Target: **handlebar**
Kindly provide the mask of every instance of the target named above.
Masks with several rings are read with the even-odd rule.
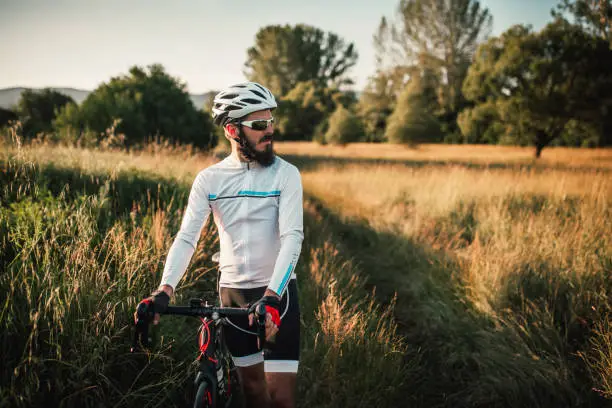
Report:
[[[264,304],[258,304],[256,308],[239,308],[210,306],[202,303],[201,299],[191,299],[189,306],[168,306],[166,311],[159,314],[188,316],[202,318],[210,318],[215,319],[236,316],[247,316],[252,313],[255,313],[258,328],[257,333],[259,340],[260,349],[263,349],[265,345],[265,330],[266,312]],[[154,313],[151,309],[149,304],[141,303],[137,306],[135,321],[135,333],[131,350],[132,353],[139,350],[139,343],[145,347],[149,347],[149,339],[148,334],[149,322],[152,321]]]

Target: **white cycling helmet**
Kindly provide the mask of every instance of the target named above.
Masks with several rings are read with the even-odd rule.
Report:
[[[246,82],[233,85],[218,93],[214,98],[212,110],[212,116],[216,125],[224,125],[233,119],[241,118],[253,112],[268,109],[273,109],[277,107],[276,101],[272,93],[265,87],[255,82]]]

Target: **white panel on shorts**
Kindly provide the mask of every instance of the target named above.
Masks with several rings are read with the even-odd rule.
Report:
[[[232,357],[234,364],[238,367],[247,367],[255,365],[260,363],[264,361],[263,354],[260,352],[257,353],[240,357]]]
[[[292,373],[297,373],[298,371],[299,361],[293,360],[266,360],[264,363],[264,371],[267,372]]]

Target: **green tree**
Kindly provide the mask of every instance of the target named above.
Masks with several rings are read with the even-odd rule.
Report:
[[[348,143],[355,142],[362,140],[364,135],[364,129],[357,115],[356,115],[346,108],[341,104],[338,104],[336,109],[329,119],[329,124],[324,139],[326,143],[343,145]]]
[[[439,116],[445,123],[445,128],[452,132],[456,130],[456,116],[464,107],[465,101],[461,92],[461,87],[473,55],[480,41],[489,35],[492,24],[492,18],[487,8],[482,8],[478,0],[400,0],[397,11],[397,21],[389,24],[383,16],[376,39],[381,43],[377,48],[378,60],[392,66],[400,65],[410,67],[427,65],[441,79],[438,83],[438,94],[440,106]]]
[[[389,28],[387,19],[383,17],[376,32],[373,36],[373,42],[375,53],[376,70],[375,74],[369,77],[366,86],[360,96],[357,108],[357,112],[361,119],[365,129],[366,135],[365,140],[371,142],[380,142],[384,140],[384,134],[388,118],[394,110],[398,96],[406,86],[411,68],[404,65],[389,63],[386,48],[390,40]]]
[[[496,104],[489,102],[485,102],[474,107],[464,109],[459,115],[457,121],[465,143],[476,144],[480,143],[493,144],[498,144],[505,133],[505,128],[500,119]]]
[[[247,60],[245,64],[245,75],[251,80],[264,84],[278,97],[283,96],[301,82],[315,81],[319,87],[337,86],[351,82],[346,75],[349,69],[356,64],[358,55],[353,43],[347,43],[335,33],[325,32],[318,28],[302,24],[294,26],[284,25],[272,25],[261,28],[256,34],[255,45],[247,50]]]
[[[79,109],[69,108],[64,109],[56,121],[56,126],[60,129],[67,127],[83,132],[93,132],[101,137],[110,127],[115,126],[115,133],[125,135],[125,142],[127,146],[145,143],[155,138],[163,137],[173,143],[183,143],[202,148],[214,147],[217,140],[213,132],[212,122],[209,113],[195,109],[183,83],[167,74],[162,66],[156,64],[148,67],[148,71],[136,66],[131,68],[128,75],[114,77],[107,83],[103,83],[84,100]]]
[[[514,26],[499,37],[490,40],[479,48],[476,58],[470,69],[463,87],[464,94],[476,104],[494,103],[506,128],[506,137],[522,144],[525,140],[536,147],[535,154],[539,158],[543,148],[560,137],[569,121],[573,120],[600,125],[611,109],[612,81],[612,53],[606,41],[593,37],[578,27],[558,18],[537,34],[524,26]]]
[[[608,42],[612,50],[612,0],[562,0],[558,6],[557,10],[553,10],[553,15],[559,18],[564,18],[567,13],[574,17],[574,22],[587,32]],[[608,113],[607,118],[596,132],[601,134],[598,138],[597,144],[601,146],[608,146],[612,145],[612,112]],[[587,124],[579,124],[576,128],[585,128],[587,133],[592,133],[593,127]],[[564,138],[569,141],[575,138],[570,136]],[[590,137],[589,140],[594,140],[594,137]],[[590,145],[593,142],[586,142]]]
[[[363,123],[366,134],[366,141],[373,142],[381,142],[384,138],[384,134],[388,119],[395,107],[398,96],[405,87],[407,82],[407,75],[405,67],[398,66],[385,71],[377,71],[376,74],[370,77],[366,86],[360,96],[357,106],[357,112]]]
[[[23,91],[17,106],[17,114],[23,125],[23,135],[27,138],[33,138],[40,133],[50,133],[53,129],[53,121],[56,117],[60,109],[69,104],[76,104],[71,97],[56,91],[49,88],[46,88],[39,91],[35,90],[27,89]]]
[[[18,120],[18,115],[14,112],[10,110],[6,109],[0,107],[0,128],[9,124],[9,122]]]
[[[563,17],[563,13],[570,13],[575,19],[576,23],[588,32],[605,40],[609,43],[612,49],[612,2],[609,0],[562,0],[555,11],[553,9],[553,16],[559,18]]]
[[[342,91],[337,88],[331,88],[320,86],[316,81],[298,82],[298,84],[286,95],[279,99],[279,106],[274,115],[277,119],[277,129],[279,134],[279,138],[285,140],[312,140],[316,133],[323,135],[327,125],[326,120],[335,109],[338,104],[342,104],[348,107],[356,103],[356,96],[351,92]]]
[[[436,105],[435,75],[429,70],[425,69],[421,73],[416,69],[408,84],[398,99],[397,104],[392,114],[389,118],[385,134],[386,139],[391,143],[398,143],[412,145],[427,142],[440,142],[442,137],[440,125],[433,112]]]

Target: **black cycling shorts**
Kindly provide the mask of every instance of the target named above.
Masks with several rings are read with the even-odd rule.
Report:
[[[225,328],[225,339],[237,367],[248,367],[265,361],[265,372],[290,372],[297,373],[299,363],[300,343],[300,314],[296,279],[292,279],[281,301],[279,313],[281,317],[281,324],[275,338],[274,343],[266,345],[269,350],[265,354],[258,350],[256,335],[246,333],[228,324]],[[256,302],[263,297],[266,287],[247,289],[220,287],[219,292],[221,303],[223,307],[245,307]],[[249,326],[247,317],[242,318],[232,317],[231,322],[242,329],[251,332],[256,333],[256,326]]]

